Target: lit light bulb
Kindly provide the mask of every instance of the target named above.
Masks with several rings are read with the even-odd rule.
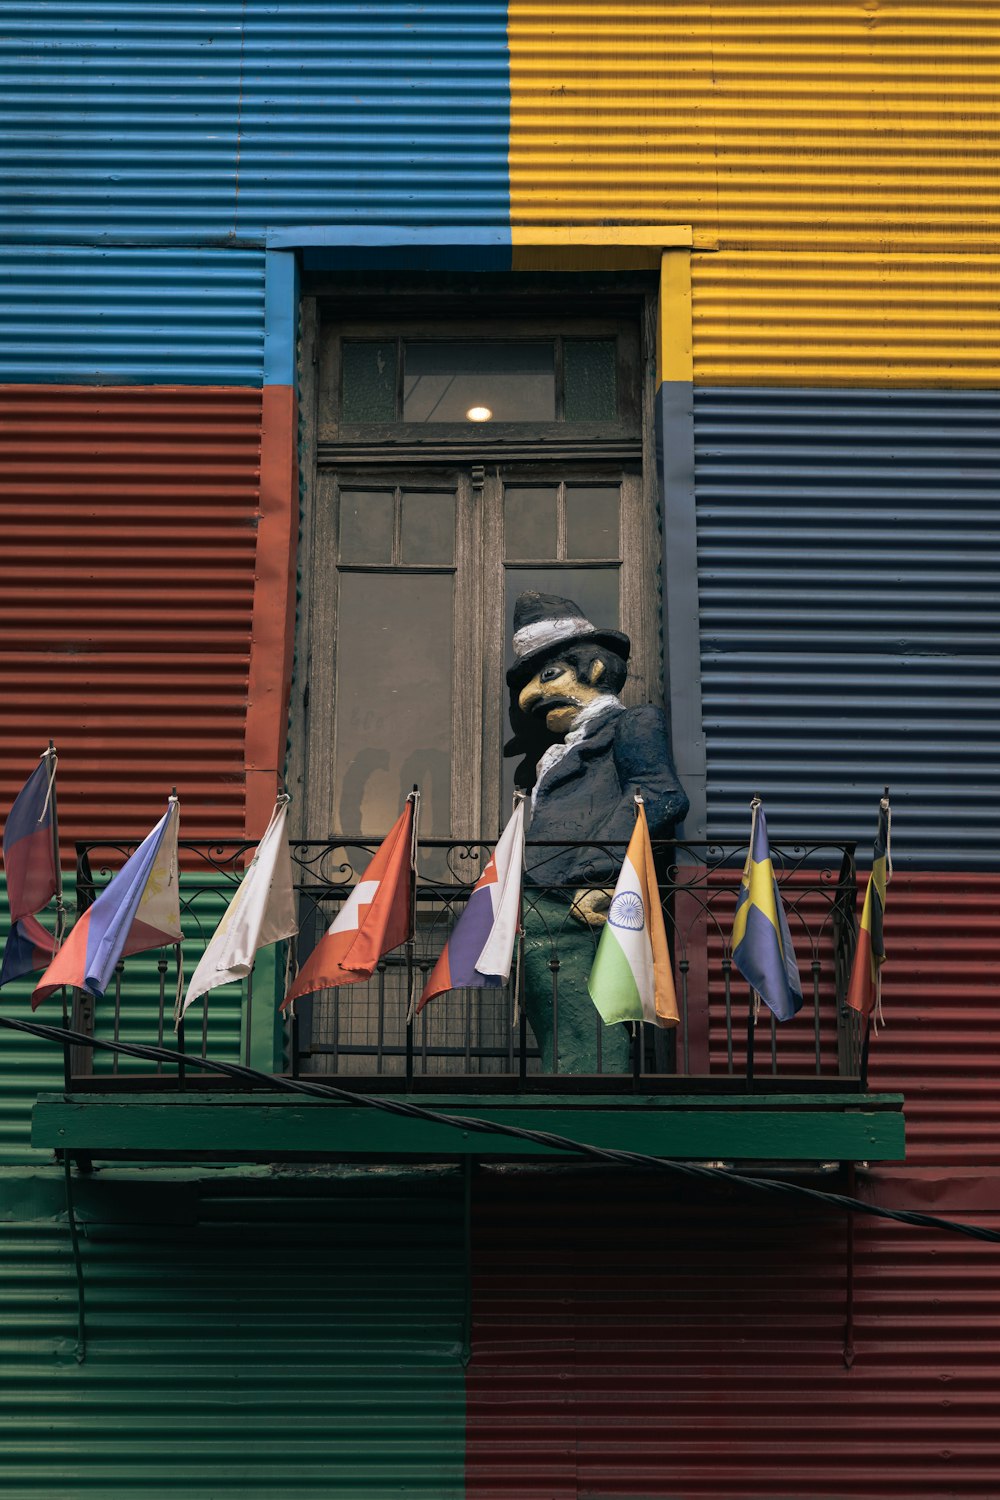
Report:
[[[474,422],[485,422],[490,420],[493,414],[491,409],[485,406],[473,406],[467,410],[466,415],[467,419]]]

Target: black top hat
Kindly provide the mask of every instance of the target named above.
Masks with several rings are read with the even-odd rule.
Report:
[[[515,661],[505,676],[511,688],[523,686],[546,660],[557,655],[568,646],[590,642],[607,648],[624,660],[629,659],[630,638],[621,631],[595,628],[574,601],[558,596],[528,590],[520,595],[515,603],[513,645]]]

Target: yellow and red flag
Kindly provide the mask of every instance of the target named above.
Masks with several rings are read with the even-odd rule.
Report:
[[[887,888],[891,875],[890,835],[891,813],[888,797],[880,800],[877,834],[874,845],[872,869],[867,888],[846,1003],[867,1019],[874,1014],[877,1024],[881,1019],[881,968],[886,958],[883,927]]]

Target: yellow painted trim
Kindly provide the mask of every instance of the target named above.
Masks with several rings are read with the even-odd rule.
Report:
[[[692,291],[690,254],[680,248],[664,249],[661,257],[657,328],[657,385],[667,382],[693,382]]]
[[[690,250],[695,239],[690,225],[650,225],[646,226],[598,225],[556,226],[532,224],[524,226],[512,226],[512,266],[514,270],[555,271],[628,270],[655,270],[659,265],[662,250],[667,247]]]
[[[512,225],[512,243],[516,246],[537,246],[650,247],[657,248],[691,246],[693,242],[693,231],[691,225],[659,225],[639,226],[617,225]]]

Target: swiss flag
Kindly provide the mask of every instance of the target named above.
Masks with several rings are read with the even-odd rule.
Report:
[[[282,1009],[294,1000],[321,989],[358,983],[370,977],[380,958],[409,939],[412,868],[413,800],[408,799],[404,810],[328,930],[303,967],[282,1004]]]

